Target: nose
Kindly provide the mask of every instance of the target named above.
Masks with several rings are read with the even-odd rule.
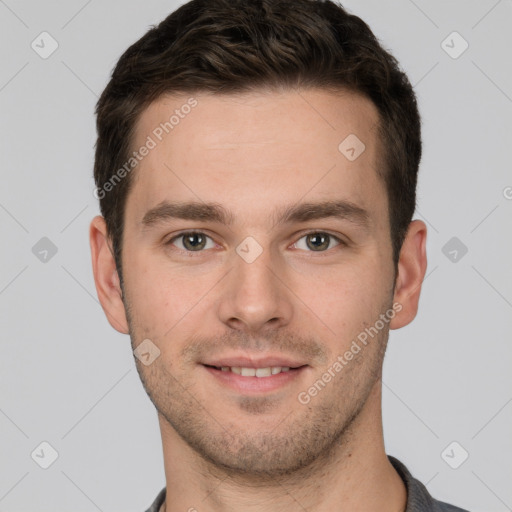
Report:
[[[269,329],[277,329],[285,326],[290,323],[293,315],[292,293],[286,284],[286,277],[284,268],[279,262],[278,256],[270,254],[269,250],[265,248],[261,254],[252,262],[234,253],[232,270],[228,274],[220,293],[217,313],[220,320],[225,324],[234,329],[243,330],[254,334]]]

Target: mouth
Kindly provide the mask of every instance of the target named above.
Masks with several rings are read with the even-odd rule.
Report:
[[[302,365],[297,367],[281,366],[254,367],[226,366],[217,366],[204,364],[206,365],[203,366],[224,372],[230,372],[243,377],[252,377],[263,378],[296,370],[308,365]]]
[[[254,363],[250,361],[240,361],[229,363],[224,361],[214,364],[200,363],[199,367],[204,369],[209,383],[212,379],[216,386],[248,396],[260,395],[283,390],[304,377],[310,365],[281,360],[278,366],[277,361]]]

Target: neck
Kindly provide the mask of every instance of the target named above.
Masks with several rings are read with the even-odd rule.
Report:
[[[384,448],[381,411],[381,386],[378,380],[364,407],[348,429],[329,451],[309,466],[298,472],[269,480],[232,474],[204,460],[181,439],[167,422],[159,415],[162,438],[167,491],[164,512],[190,511],[211,512],[237,512],[241,509],[253,512],[276,510],[280,512],[290,512],[302,509],[318,512],[336,511],[367,512],[404,512],[406,507],[406,491],[404,483],[389,461]]]

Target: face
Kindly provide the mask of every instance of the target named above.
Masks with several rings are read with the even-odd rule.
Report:
[[[382,159],[377,137],[378,112],[369,100],[350,92],[331,93],[312,89],[299,92],[264,92],[235,95],[200,95],[160,98],[143,113],[137,125],[134,147],[151,146],[134,171],[134,184],[127,199],[123,245],[124,312],[134,349],[146,339],[161,352],[149,366],[136,359],[137,367],[147,393],[158,410],[160,422],[204,460],[237,473],[277,475],[305,468],[345,439],[378,383],[390,324],[397,311],[393,309],[395,280],[386,191],[380,174]],[[175,115],[172,128],[163,124]]]

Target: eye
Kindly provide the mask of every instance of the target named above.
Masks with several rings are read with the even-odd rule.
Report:
[[[202,232],[198,231],[184,232],[170,239],[165,245],[172,245],[185,252],[200,252],[206,249],[211,249],[215,247],[215,242],[208,236]],[[293,244],[293,247],[298,249],[315,252],[325,252],[334,247],[345,243],[337,237],[328,233],[319,231],[306,234]]]
[[[307,234],[297,241],[292,247],[305,250],[310,250],[314,252],[324,252],[329,249],[335,246],[339,245],[343,243],[340,239],[328,233],[322,232],[312,232]],[[331,242],[334,242],[334,245],[331,245]],[[305,243],[301,241],[305,239]]]
[[[201,232],[190,231],[192,232],[184,232],[179,235],[174,237],[167,242],[166,241],[166,245],[175,245],[177,248],[187,252],[199,252],[205,249],[209,249],[214,247],[215,245],[212,239],[208,236]],[[208,241],[210,241],[210,245],[208,247]]]

